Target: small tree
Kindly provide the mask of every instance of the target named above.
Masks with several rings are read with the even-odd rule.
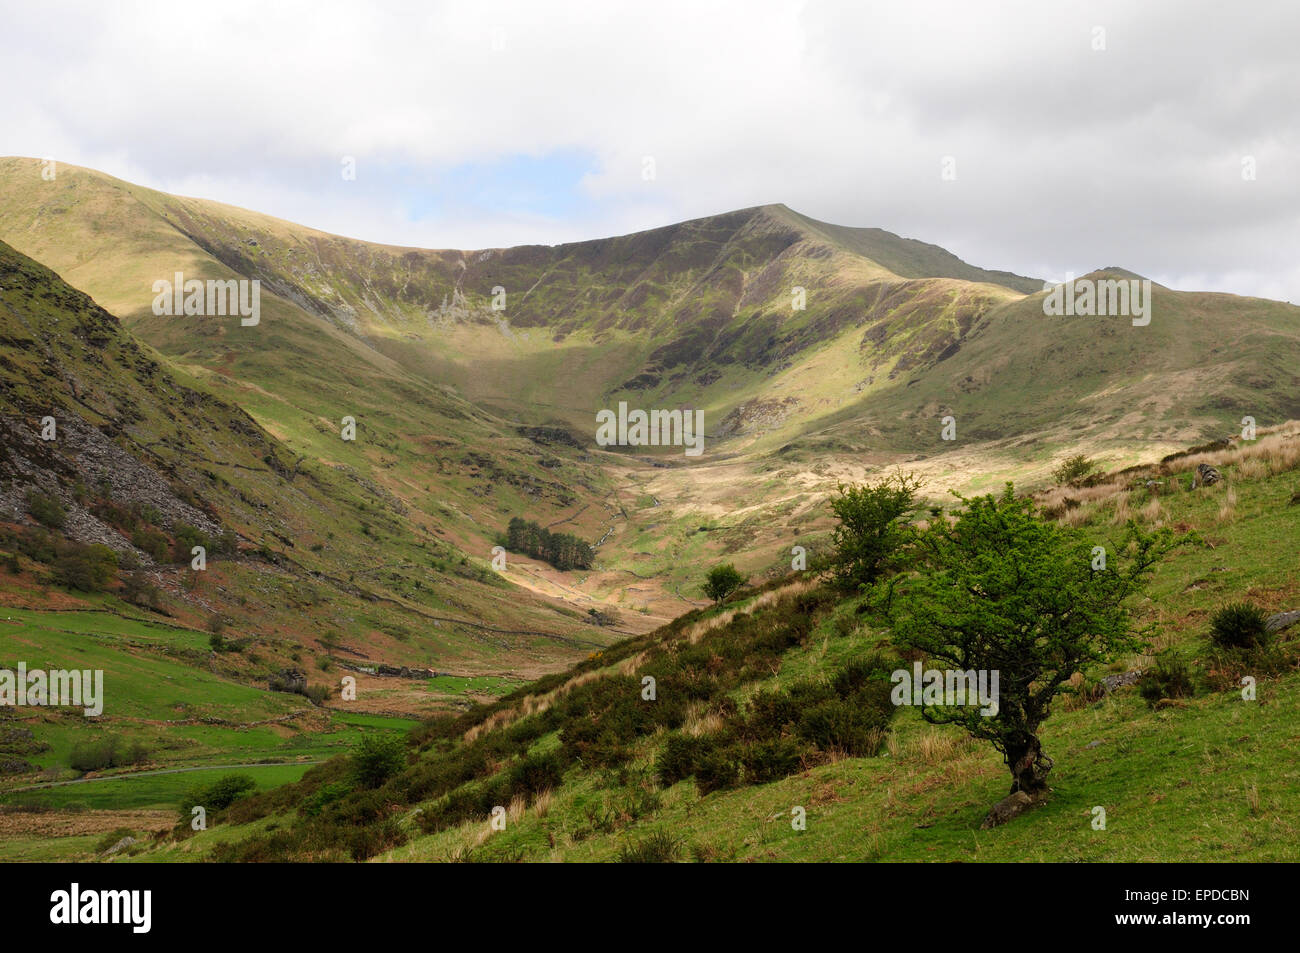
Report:
[[[999,672],[996,713],[984,714],[977,706],[921,704],[920,712],[929,723],[961,725],[974,737],[988,741],[1002,754],[1012,776],[1011,793],[1023,792],[1035,800],[1045,796],[1052,760],[1044,754],[1037,734],[1060,687],[1081,669],[1142,646],[1148,631],[1134,633],[1126,599],[1140,591],[1153,567],[1173,546],[1183,543],[1167,529],[1147,535],[1132,520],[1105,570],[1093,570],[1092,541],[1077,531],[1040,518],[1031,500],[1016,498],[1010,483],[1001,497],[966,498],[954,524],[938,520],[919,537],[918,572],[897,582],[887,606],[896,647],[917,651],[952,670]]]
[[[1058,485],[1072,485],[1083,481],[1096,469],[1096,463],[1083,454],[1077,454],[1068,458],[1053,471],[1053,478]]]
[[[923,483],[911,474],[896,473],[876,483],[857,486],[839,485],[837,497],[831,500],[831,507],[839,522],[833,533],[834,552],[830,560],[829,569],[836,586],[846,590],[854,590],[873,584],[887,572],[902,564],[903,552],[913,533],[906,521],[915,506],[915,494]]]
[[[362,788],[377,788],[405,766],[405,744],[401,736],[366,734],[352,756],[352,776],[355,783]]]
[[[710,598],[716,603],[720,602],[745,583],[745,579],[735,568],[733,564],[728,563],[716,566],[710,570],[703,588],[704,594]]]

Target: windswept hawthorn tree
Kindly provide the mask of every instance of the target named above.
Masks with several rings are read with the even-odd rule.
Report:
[[[874,483],[855,486],[839,485],[837,496],[831,499],[830,505],[839,522],[832,534],[834,550],[827,568],[835,585],[845,591],[855,591],[872,585],[905,563],[907,547],[914,535],[908,520],[916,508],[916,493],[923,484],[915,475],[898,472]]]
[[[1052,761],[1043,751],[1038,733],[1061,686],[1083,668],[1141,647],[1150,629],[1135,632],[1127,600],[1142,590],[1154,566],[1174,547],[1186,541],[1166,529],[1147,534],[1131,520],[1120,543],[1106,552],[1104,568],[1096,568],[1095,540],[1039,516],[1032,500],[1015,497],[1011,483],[1000,497],[964,498],[954,520],[938,519],[917,536],[914,571],[895,578],[886,601],[896,647],[922,652],[935,667],[1000,673],[996,714],[983,715],[978,707],[921,705],[921,714],[930,723],[960,725],[974,737],[988,741],[1002,754],[1012,776],[1011,797],[1022,791],[1034,802],[1045,796]],[[985,826],[1007,817],[995,807]],[[1020,798],[1019,810],[1030,803]]]

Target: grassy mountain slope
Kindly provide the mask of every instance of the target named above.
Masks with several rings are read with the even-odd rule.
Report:
[[[98,299],[182,371],[245,409],[296,456],[345,465],[407,506],[411,517],[472,557],[484,558],[509,516],[521,514],[601,544],[595,570],[574,576],[528,560],[511,560],[507,578],[580,613],[602,604],[622,607],[625,627],[638,631],[687,610],[698,597],[699,566],[727,557],[752,574],[780,573],[795,542],[814,543],[827,526],[820,500],[838,483],[902,464],[929,478],[933,493],[1042,479],[1069,445],[1119,465],[1237,430],[1247,414],[1264,426],[1294,416],[1300,311],[1279,302],[1157,289],[1152,325],[1133,328],[1125,318],[1047,318],[1036,280],[970,266],[941,249],[882,231],[831,226],[773,204],[629,235],[551,247],[433,251],[372,244],[332,235],[217,203],[173,197],[70,166],[45,183],[34,160],[0,159],[0,236],[47,263]],[[267,293],[263,326],[155,317],[149,283],[180,269],[200,275],[257,277]],[[623,399],[636,408],[699,406],[709,438],[704,457],[685,460],[679,451],[593,447],[594,413]],[[337,439],[342,415],[356,416],[364,438],[346,446]],[[941,440],[941,417],[957,418],[956,440]]]
[[[64,780],[80,761],[75,751],[113,743],[136,768],[318,757],[348,745],[356,733],[350,719],[369,711],[386,716],[429,712],[464,704],[477,692],[496,692],[598,647],[610,637],[517,588],[406,517],[405,505],[352,471],[294,455],[241,409],[193,382],[176,377],[155,350],[136,341],[112,316],[52,272],[0,242],[0,546],[0,668],[97,668],[105,671],[104,715],[90,722],[77,711],[4,708],[0,715],[0,770],[10,787]],[[269,677],[286,668],[302,670],[317,700],[269,690]],[[382,664],[443,672],[439,678],[392,679],[356,670]],[[339,677],[352,671],[361,699],[347,711],[337,709]],[[207,567],[191,569],[191,545],[207,549]],[[410,722],[382,716],[370,726],[390,730]],[[509,619],[507,627],[485,624],[483,619]]]
[[[1049,804],[994,831],[977,829],[988,806],[1006,791],[1006,770],[995,753],[951,728],[928,726],[911,709],[898,710],[860,750],[843,750],[848,722],[804,717],[808,709],[843,719],[870,707],[846,672],[888,642],[888,626],[858,597],[841,600],[809,581],[784,581],[718,610],[695,613],[457,719],[431,723],[410,734],[404,767],[372,793],[348,788],[348,762],[339,759],[310,772],[300,783],[238,803],[211,832],[161,841],[135,859],[618,860],[1295,860],[1300,807],[1290,793],[1298,781],[1294,725],[1287,715],[1300,693],[1300,629],[1281,630],[1276,668],[1244,668],[1260,678],[1257,701],[1242,698],[1238,675],[1209,651],[1205,627],[1212,608],[1244,597],[1273,613],[1300,605],[1291,552],[1300,524],[1300,425],[1293,423],[1253,445],[1192,456],[1110,478],[1065,519],[1105,541],[1131,512],[1146,524],[1198,530],[1205,541],[1166,560],[1136,607],[1139,622],[1157,621],[1164,630],[1148,651],[1171,653],[1186,662],[1198,687],[1194,695],[1147,704],[1132,686],[1101,692],[1101,676],[1152,667],[1153,654],[1123,658],[1073,680],[1045,726],[1043,742],[1056,761]],[[1208,460],[1223,470],[1224,482],[1189,492],[1190,470]],[[747,741],[739,764],[716,760],[718,740],[736,731]],[[656,700],[643,700],[642,677],[656,676]],[[806,831],[791,826],[794,808],[806,810]],[[490,826],[493,806],[504,808],[504,830]],[[783,722],[781,698],[803,699]],[[1107,812],[1103,831],[1091,825],[1098,805]]]

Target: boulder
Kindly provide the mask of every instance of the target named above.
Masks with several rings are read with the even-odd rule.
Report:
[[[1038,797],[1033,797],[1023,791],[1016,791],[997,803],[991,809],[981,825],[981,829],[990,829],[1005,823],[1022,814],[1041,803],[1045,798],[1045,794]]]
[[[1272,615],[1266,620],[1265,627],[1266,631],[1271,632],[1280,631],[1293,625],[1300,621],[1300,610],[1293,610]]]
[[[1108,694],[1119,688],[1125,687],[1136,683],[1142,675],[1142,670],[1132,670],[1121,673],[1105,676],[1099,682],[1103,689],[1104,693]]]
[[[133,845],[137,842],[135,837],[130,836],[126,836],[104,851],[103,856],[113,855],[122,850]]]
[[[1222,474],[1218,469],[1208,464],[1201,463],[1197,466],[1192,483],[1193,490],[1199,486],[1207,486],[1212,485],[1218,482],[1222,479]]]

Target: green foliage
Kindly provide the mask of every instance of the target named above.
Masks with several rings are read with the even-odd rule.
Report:
[[[377,788],[405,766],[405,744],[403,739],[387,735],[370,734],[363,736],[359,745],[352,755],[352,778],[361,787],[369,789]]]
[[[509,551],[521,553],[543,560],[562,571],[591,568],[594,562],[594,551],[590,545],[572,534],[562,533],[552,533],[534,522],[515,517],[510,520],[505,539],[505,546]]]
[[[834,551],[829,560],[830,577],[840,589],[852,591],[871,585],[903,563],[905,548],[914,534],[906,522],[915,505],[916,492],[923,483],[911,474],[896,473],[876,483],[853,486],[839,485],[838,497],[831,499],[831,508],[839,522],[832,534]]]
[[[100,771],[110,768],[128,766],[147,761],[149,757],[148,749],[139,741],[129,742],[118,736],[106,736],[76,743],[69,756],[69,764],[72,769],[83,772]]]
[[[67,545],[64,554],[57,557],[54,563],[54,580],[56,584],[86,592],[98,592],[106,590],[114,581],[117,568],[117,556],[111,549],[100,544],[82,545],[73,543]]]
[[[153,584],[145,573],[138,571],[134,571],[126,574],[123,580],[122,598],[126,601],[145,608],[157,609],[161,601],[161,594],[157,586]]]
[[[186,794],[181,803],[180,808],[183,820],[188,821],[191,816],[191,809],[195,806],[202,806],[209,814],[224,810],[236,800],[256,789],[256,782],[252,777],[242,774],[228,774],[207,785],[193,788]]]
[[[26,500],[30,514],[40,523],[45,526],[56,529],[63,529],[66,519],[66,512],[62,504],[56,497],[33,491],[28,494]]]
[[[156,563],[167,563],[171,547],[166,535],[159,530],[149,527],[141,527],[132,532],[132,544],[149,555]]]
[[[1270,635],[1266,628],[1267,616],[1260,608],[1251,603],[1239,602],[1223,606],[1212,617],[1210,635],[1212,643],[1222,649],[1253,649],[1267,647]]]
[[[1053,478],[1058,485],[1073,485],[1083,482],[1096,468],[1097,464],[1084,454],[1078,454],[1069,457],[1059,466],[1053,470]]]
[[[1168,529],[1148,534],[1131,522],[1106,571],[1091,569],[1091,541],[1078,531],[1041,519],[1031,500],[1017,498],[1010,483],[1002,495],[965,499],[954,524],[937,521],[919,539],[917,573],[899,580],[887,603],[895,646],[918,653],[940,668],[999,673],[998,712],[986,717],[977,706],[921,706],[922,717],[936,724],[957,723],[1001,752],[1021,788],[1040,788],[1052,762],[1043,757],[1036,734],[1062,684],[1084,668],[1139,648],[1143,638],[1133,632],[1127,600],[1142,589],[1155,564],[1177,543]]]
[[[1173,652],[1166,651],[1157,656],[1155,667],[1144,672],[1136,684],[1139,693],[1153,708],[1161,699],[1191,697],[1195,691],[1189,667],[1185,661]]]
[[[727,563],[713,567],[709,572],[703,587],[704,594],[715,602],[720,602],[745,583],[745,579],[735,568],[733,564]]]

